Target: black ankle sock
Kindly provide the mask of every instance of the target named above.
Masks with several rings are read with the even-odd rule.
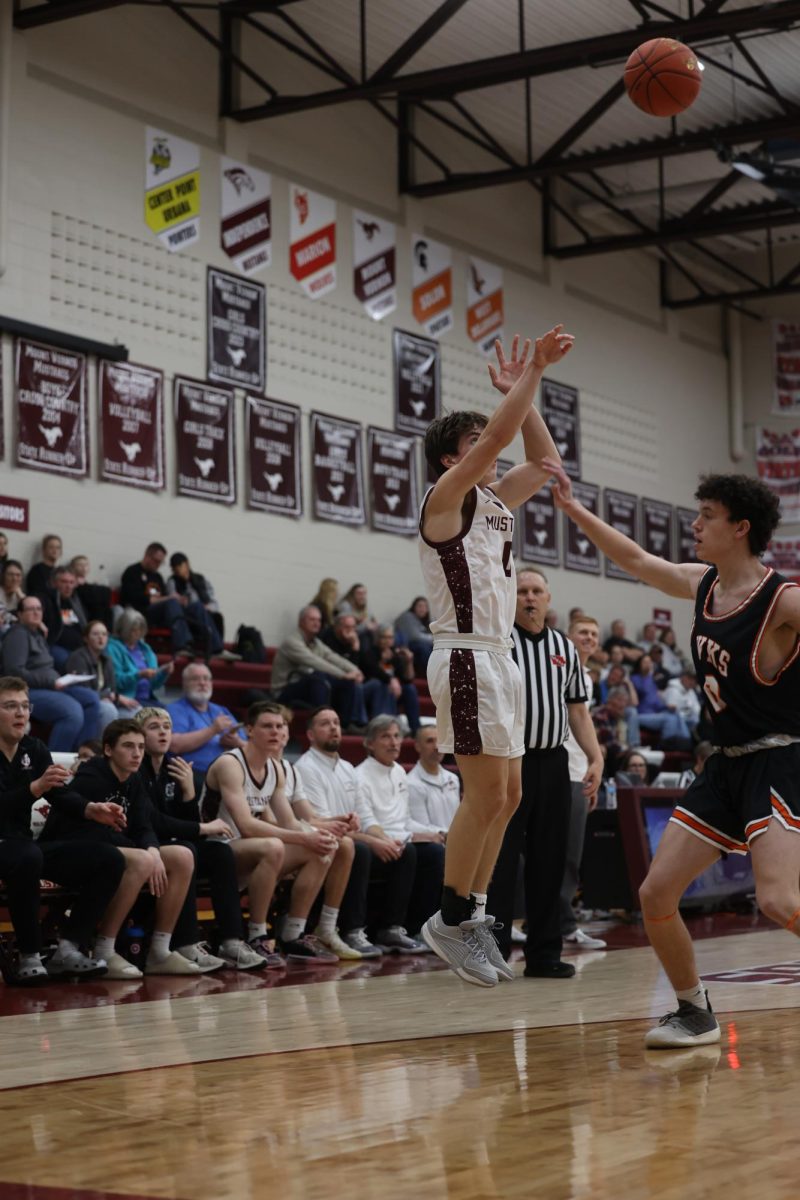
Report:
[[[459,925],[463,921],[470,919],[471,909],[471,903],[469,897],[460,896],[453,888],[445,885],[442,892],[441,911],[444,923],[451,926]]]

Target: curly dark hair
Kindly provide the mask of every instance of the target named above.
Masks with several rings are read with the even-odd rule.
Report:
[[[439,478],[448,469],[443,465],[441,460],[444,455],[455,455],[458,451],[458,444],[462,436],[475,430],[483,430],[488,423],[488,418],[480,413],[467,410],[458,410],[438,418],[429,425],[425,433],[424,446],[426,461]]]
[[[780,521],[779,497],[758,479],[741,474],[710,474],[702,477],[694,497],[699,501],[708,500],[717,501],[727,509],[730,522],[750,521],[748,537],[751,554],[758,556],[764,553],[774,532]]]

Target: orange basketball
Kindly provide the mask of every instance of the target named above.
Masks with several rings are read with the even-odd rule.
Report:
[[[693,51],[683,44],[672,39],[659,37],[646,42],[633,51],[626,64],[624,75],[625,88],[631,101],[644,112],[659,117],[668,117],[684,111],[693,103],[699,92],[702,79],[701,68]]]

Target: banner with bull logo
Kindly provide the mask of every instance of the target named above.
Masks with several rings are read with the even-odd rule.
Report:
[[[541,413],[557,447],[565,471],[574,480],[579,479],[581,474],[580,422],[579,411],[579,394],[576,388],[544,379],[541,385]]]
[[[361,527],[365,522],[365,511],[361,427],[358,423],[313,412],[311,418],[313,514],[316,519]]]
[[[200,156],[199,145],[147,126],[145,133],[145,223],[170,252],[183,250],[198,240],[200,225]]]
[[[412,234],[412,310],[415,318],[431,337],[437,338],[453,328],[452,269],[452,252],[449,246],[422,235]]]
[[[236,503],[234,420],[234,394],[229,389],[186,378],[175,377],[174,383],[175,437],[178,473],[177,490],[179,495],[228,504]]]
[[[395,428],[401,432],[424,434],[429,424],[441,414],[440,349],[436,342],[399,329],[393,329],[393,357]]]
[[[695,550],[695,540],[692,526],[697,517],[697,510],[676,506],[675,510],[676,518],[676,562],[698,562]]]
[[[264,284],[209,267],[207,273],[207,364],[206,373],[209,379],[234,386],[239,385],[260,393],[266,388],[266,289]]]
[[[297,406],[247,395],[245,399],[248,476],[247,507],[295,518],[302,516],[303,508],[301,466],[301,411]]]
[[[564,567],[569,570],[599,576],[601,570],[599,550],[581,530],[563,513]],[[572,486],[575,497],[593,514],[599,515],[599,486],[581,481],[574,481]]]
[[[545,487],[530,498],[517,510],[515,526],[516,536],[515,554],[520,562],[555,567],[560,565],[557,513],[550,489]]]
[[[317,299],[336,288],[336,204],[333,199],[296,184],[290,184],[290,272],[310,298]]]
[[[377,531],[408,536],[416,536],[418,524],[418,493],[416,451],[416,438],[369,426],[368,431],[368,470],[371,497],[371,526]]]
[[[158,370],[126,362],[119,363],[102,360],[99,365],[100,422],[102,446],[99,478],[104,481],[157,491],[165,488],[163,385],[163,373]]]
[[[89,468],[87,413],[86,360],[85,355],[18,338],[15,348],[15,404],[17,415],[16,465],[78,478],[87,476]]]
[[[222,249],[233,261],[239,271],[246,275],[251,275],[268,267],[271,261],[271,174],[223,156],[220,161],[221,208],[220,237]]]
[[[612,528],[634,541],[638,541],[638,499],[636,495],[605,487],[603,496],[604,508],[604,519]],[[635,582],[634,578],[606,556],[605,573],[608,578],[631,582]]]
[[[353,211],[354,294],[371,318],[378,320],[393,312],[397,304],[396,281],[396,228],[393,223],[359,210]]]
[[[642,527],[642,545],[646,552],[669,561],[674,561],[672,538],[673,528],[673,505],[661,501],[642,498],[641,503]]]
[[[502,340],[504,317],[503,273],[502,268],[471,255],[467,262],[467,330],[470,340],[477,344],[484,354],[491,354],[496,339]]]

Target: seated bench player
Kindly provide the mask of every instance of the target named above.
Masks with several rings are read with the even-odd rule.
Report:
[[[441,765],[444,756],[439,749],[437,727],[433,725],[423,725],[417,731],[414,744],[419,759],[407,776],[409,795],[409,811],[415,823],[432,833],[439,833],[444,841],[460,802],[460,787],[458,777],[451,771],[444,769]]]

